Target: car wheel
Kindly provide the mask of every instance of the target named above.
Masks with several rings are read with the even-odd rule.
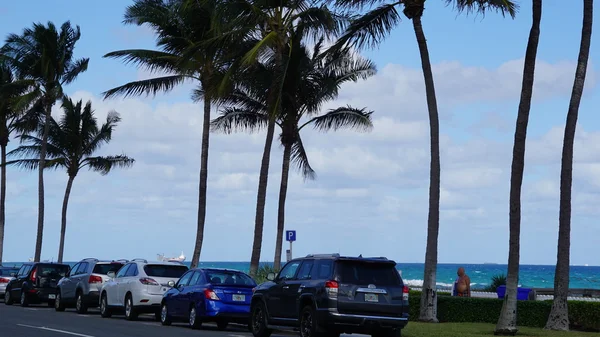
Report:
[[[322,328],[319,324],[317,318],[315,314],[315,309],[309,305],[304,307],[301,313],[300,320],[300,337],[339,337],[339,333],[332,331],[328,331]]]
[[[125,299],[125,318],[130,321],[136,320],[138,316],[137,312],[134,307],[132,297],[129,293]]]
[[[168,314],[168,311],[166,303],[163,303],[161,307],[160,316],[160,321],[162,325],[167,326],[171,325],[172,322]]]
[[[200,317],[198,317],[197,312],[195,305],[192,305],[189,312],[189,317],[188,321],[189,325],[192,329],[199,329],[202,325],[202,321]]]
[[[11,291],[10,289],[7,289],[5,295],[5,305],[12,305],[14,302],[12,298]]]
[[[88,308],[83,297],[83,294],[79,290],[77,294],[76,297],[76,312],[79,314],[83,314],[87,313]]]
[[[259,300],[252,305],[251,310],[251,324],[250,322],[251,331],[254,337],[268,337],[272,334],[272,330],[268,328],[267,323],[267,317],[266,308],[263,302]]]
[[[101,317],[105,318],[109,318],[112,316],[112,312],[108,305],[107,301],[107,297],[106,293],[103,293],[101,297],[100,305],[100,309]]]
[[[225,321],[218,321],[217,324],[217,328],[222,331],[227,329],[229,322]]]
[[[29,305],[29,300],[27,295],[25,291],[22,291],[21,294],[20,301],[20,305],[23,307],[28,307]]]
[[[58,290],[56,296],[56,298],[54,304],[55,311],[61,312],[65,310],[65,307],[62,301],[62,299],[60,290]]]

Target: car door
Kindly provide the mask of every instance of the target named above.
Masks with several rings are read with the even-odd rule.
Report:
[[[296,276],[292,279],[288,279],[283,289],[281,301],[282,309],[281,313],[284,318],[297,319],[299,316],[299,304],[298,300],[304,283],[310,282],[311,274],[314,264],[314,259],[308,259],[303,261]]]
[[[188,271],[182,276],[175,286],[175,292],[173,296],[172,305],[172,312],[174,316],[183,316],[187,315],[188,310],[189,306],[189,301],[187,297],[186,289],[189,282],[195,271]]]
[[[270,288],[268,292],[267,306],[270,317],[275,318],[285,318],[284,298],[284,294],[290,287],[289,281],[294,279],[302,261],[300,260],[293,260],[286,264],[282,269],[274,281],[275,285]]]
[[[28,274],[31,269],[32,266],[28,264],[24,265],[22,265],[14,280],[11,283],[11,296],[18,299],[20,295],[23,284],[26,279]]]
[[[125,296],[128,291],[132,292],[132,294],[137,294],[135,290],[136,284],[132,283],[137,280],[136,276],[138,275],[138,267],[137,263],[132,263],[128,269],[126,273],[117,286],[118,288],[118,301],[124,305],[125,301]],[[134,297],[134,301],[136,300]]]
[[[81,286],[81,282],[85,281],[85,279],[87,275],[87,271],[89,267],[89,263],[87,262],[82,262],[78,268],[77,273],[77,275],[72,279],[73,285],[73,299],[76,295],[76,291],[79,286]]]
[[[77,275],[77,271],[81,263],[78,263],[72,267],[69,272],[63,280],[61,280],[60,285],[61,294],[63,301],[72,299],[74,296],[75,288],[74,290],[73,278]]]
[[[117,273],[113,281],[112,280],[107,291],[110,306],[121,306],[124,304],[119,297],[119,290],[118,288],[120,283],[122,283],[129,268],[133,264],[127,264],[121,268]]]

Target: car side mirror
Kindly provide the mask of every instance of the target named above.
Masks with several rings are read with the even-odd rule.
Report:
[[[108,277],[112,279],[114,279],[116,275],[114,271],[109,271],[107,274]]]
[[[267,280],[272,281],[274,281],[276,277],[275,273],[268,273],[267,276]]]
[[[168,281],[167,285],[172,288],[173,286],[174,288],[175,282],[171,280],[169,281]]]

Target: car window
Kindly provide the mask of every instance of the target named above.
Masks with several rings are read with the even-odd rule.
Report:
[[[379,286],[397,286],[401,284],[399,274],[394,265],[386,263],[360,263],[350,261],[340,263],[340,282],[358,285],[364,285],[373,284]]]
[[[37,277],[64,277],[70,268],[66,265],[54,264],[41,264],[36,266],[36,273]]]
[[[124,277],[127,271],[131,265],[132,264],[127,264],[120,269],[116,275],[116,278],[120,278]]]
[[[127,271],[125,275],[125,277],[133,277],[138,275],[138,268],[137,264],[132,264]]]
[[[213,284],[226,285],[256,286],[256,284],[253,279],[244,273],[236,271],[222,270],[205,270],[206,277],[209,283]]]
[[[95,274],[106,275],[111,271],[116,273],[123,265],[122,263],[113,263],[115,262],[111,263],[96,264],[93,270],[94,275]]]
[[[302,264],[298,273],[297,278],[299,280],[306,280],[311,279],[311,272],[313,268],[314,262],[314,260],[305,260]]]
[[[22,265],[18,273],[18,276],[23,276],[27,275],[30,269],[31,269],[31,265]]]
[[[191,271],[182,276],[180,280],[178,281],[177,286],[186,286],[188,285],[190,280],[194,273],[195,272]]]
[[[201,275],[201,272],[196,271],[192,277],[189,283],[187,284],[192,285],[197,285]]]
[[[77,270],[79,267],[81,263],[78,263],[74,265],[70,270],[68,274],[70,276],[76,275],[77,274]]]
[[[144,266],[145,273],[150,277],[180,278],[188,269],[188,267],[181,265],[172,265],[152,264],[148,264]]]
[[[32,268],[32,265],[26,265],[23,272],[22,276],[27,276],[30,272]]]
[[[81,263],[76,272],[77,275],[83,274],[87,272],[87,269],[89,265],[87,262],[82,262],[84,263]]]
[[[332,277],[333,265],[333,260],[321,260],[317,261],[316,266],[312,273],[312,279],[324,280],[329,279]]]
[[[13,273],[17,274],[19,270],[20,269],[14,268],[2,268],[4,269],[0,269],[0,276],[11,276],[11,273]]]
[[[282,280],[287,279],[293,279],[299,266],[300,266],[301,261],[292,261],[284,266],[284,267],[280,272],[278,276],[278,279]]]

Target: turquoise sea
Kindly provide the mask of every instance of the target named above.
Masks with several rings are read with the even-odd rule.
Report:
[[[499,264],[438,264],[437,277],[437,283],[439,287],[446,288],[451,286],[456,277],[456,269],[461,266],[464,267],[471,280],[473,288],[482,288],[488,285],[492,276],[504,273],[506,274],[507,266]],[[546,265],[521,265],[519,284],[524,287],[545,288],[553,288],[554,266]],[[600,266],[571,266],[570,275],[570,288],[579,288],[600,289]],[[404,280],[408,285],[417,286],[422,286],[423,272],[424,265],[421,263],[400,263],[396,266],[401,272]],[[249,269],[249,262],[207,262],[200,262],[200,267],[211,267],[235,269],[247,272]],[[4,262],[3,265],[7,266],[14,264]],[[71,266],[77,262],[70,262]],[[189,262],[183,263],[189,266]],[[13,263],[20,266],[20,263]]]

